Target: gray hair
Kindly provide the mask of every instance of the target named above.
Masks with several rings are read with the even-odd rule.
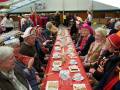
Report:
[[[6,46],[0,46],[0,61],[4,61],[8,59],[13,53],[14,49],[10,47]]]
[[[51,29],[53,24],[51,22],[47,22],[46,27],[47,29]]]
[[[119,29],[118,26],[120,26],[120,21],[118,21],[115,23],[115,27],[114,27],[117,31]]]
[[[107,35],[107,29],[106,29],[102,27],[97,27],[99,28],[95,29],[95,32],[99,32],[102,36],[106,37]]]
[[[115,22],[115,19],[113,18],[109,20],[111,21],[109,22]]]

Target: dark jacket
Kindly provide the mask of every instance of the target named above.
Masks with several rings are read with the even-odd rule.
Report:
[[[77,34],[78,32],[78,30],[76,26],[76,22],[74,22],[71,28],[70,35],[73,36],[73,34]]]
[[[118,63],[120,63],[120,57],[118,56],[114,56],[110,58],[111,59],[107,61],[104,68],[104,73],[102,78],[99,84],[95,90],[104,90],[102,89],[106,86],[110,79],[116,75],[116,73],[114,73],[114,71]],[[120,90],[120,81],[119,81],[113,86],[112,90]]]
[[[28,81],[31,86],[32,90],[38,90],[38,85],[35,74],[36,70],[33,68],[29,70],[27,68],[24,64],[17,60],[16,62],[16,66],[17,70],[19,70],[23,73],[25,77]]]
[[[81,54],[79,55],[84,56],[87,54],[90,47],[91,43],[95,41],[95,38],[91,35],[90,35],[87,41],[85,46],[84,47],[81,51]]]
[[[47,40],[50,40],[51,33],[50,30],[46,29],[45,29],[42,34]]]
[[[41,68],[42,65],[41,60],[39,57],[35,48],[35,46],[33,46],[33,47],[28,45],[24,43],[21,45],[20,52],[23,56],[24,55],[31,57],[34,57],[34,62],[33,67],[38,71],[36,72],[41,72],[42,71]]]
[[[58,14],[53,18],[55,19],[55,23],[57,27],[60,25],[60,15]]]
[[[34,56],[36,52],[35,47],[34,46],[30,46],[24,43],[23,42],[20,49],[20,53],[27,56],[34,57]]]
[[[16,90],[11,82],[10,82],[8,78],[1,73],[0,74],[0,89],[3,90]],[[23,75],[24,75],[19,69],[18,71],[15,67],[14,71],[15,75],[20,82],[29,90],[29,86],[28,82]]]
[[[103,57],[104,59],[104,56],[107,60],[113,53],[111,53],[107,50],[103,52],[99,59],[97,65],[96,63],[94,67],[96,70],[93,75],[96,80],[100,81],[103,76],[103,73],[102,73],[98,71],[97,70],[98,66],[99,68],[100,62],[104,61]],[[108,66],[111,62],[109,62],[107,66],[104,66],[105,70],[106,70]],[[111,59],[112,59],[112,58],[111,57]],[[109,71],[109,68],[108,69]]]

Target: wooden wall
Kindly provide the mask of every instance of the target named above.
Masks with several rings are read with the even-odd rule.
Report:
[[[105,24],[107,21],[108,20],[108,17],[111,17],[111,18],[120,18],[120,11],[117,10],[117,11],[95,11],[93,12],[94,21],[98,23],[102,23]],[[78,15],[84,20],[87,18],[87,14],[86,11],[72,11],[70,12],[70,11],[66,11],[65,13],[69,13],[73,15],[75,14],[75,15]],[[13,18],[14,21],[18,21],[18,15],[20,15],[20,13],[19,14],[12,14],[12,16],[11,16]],[[46,12],[46,13],[51,13],[51,12]],[[40,15],[41,13],[39,13]],[[62,14],[62,11],[61,11]],[[52,12],[53,13],[53,12]]]

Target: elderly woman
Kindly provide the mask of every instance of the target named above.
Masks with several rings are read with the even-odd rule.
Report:
[[[94,40],[94,38],[91,32],[90,28],[89,28],[86,26],[82,26],[80,30],[80,34],[81,34],[79,37],[79,39],[76,45],[76,48],[79,53],[81,56],[85,56],[87,54],[91,44]]]
[[[24,75],[23,71],[19,70],[16,65],[15,62],[15,57],[13,51],[14,51],[13,48],[5,46],[1,46],[0,49],[0,89],[3,90],[31,90],[31,86],[30,85],[24,76]]]
[[[114,69],[120,61],[119,61],[120,59],[120,55],[119,57],[120,53],[120,50],[119,52],[120,46],[120,30],[119,32],[111,35],[107,37],[105,45],[105,50],[106,48],[107,52],[103,52],[103,53],[99,59],[98,64],[97,62],[96,68],[92,68],[90,71],[96,80],[97,79],[99,82],[101,79],[100,86],[101,87],[97,86],[100,87],[95,90],[120,90],[118,89],[111,89],[114,88],[115,84],[117,84],[117,82],[110,85],[110,84],[108,85],[112,87],[109,89],[103,89],[109,82],[110,80],[114,79],[113,77],[117,75],[118,75],[118,73],[116,74],[111,72],[115,70]],[[107,76],[106,77],[106,78],[103,77]],[[116,80],[120,81],[117,79],[116,79]],[[108,73],[107,75],[105,74]]]
[[[85,67],[89,67],[95,64],[100,55],[101,52],[105,42],[106,42],[106,40],[107,30],[103,28],[97,28],[95,31],[95,40],[91,45],[87,55],[84,61],[84,63]]]
[[[100,77],[101,73],[100,75],[101,72],[103,76],[99,84],[95,90],[120,90],[120,76],[119,78],[120,74],[120,50],[119,52],[120,46],[120,31],[116,33],[111,35],[107,38],[106,48],[111,54],[110,53],[109,57],[106,57],[107,59],[102,60],[99,65],[99,66],[95,72],[100,72],[95,74],[98,74],[99,74]],[[104,56],[105,55],[101,56],[104,57]],[[95,76],[97,75],[93,75]]]

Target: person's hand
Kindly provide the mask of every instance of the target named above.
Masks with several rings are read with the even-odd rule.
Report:
[[[48,40],[48,42],[51,42],[53,40]]]
[[[52,42],[52,40],[47,40],[47,43]]]
[[[42,65],[41,68],[44,72],[45,70],[45,69]]]
[[[89,72],[93,74],[96,70],[94,68],[90,68]]]
[[[104,70],[104,69],[100,64],[99,67],[97,69],[98,72],[102,73]]]
[[[44,47],[48,42],[52,42],[52,40],[47,40],[43,43]]]
[[[46,46],[47,42],[46,40],[44,43],[43,41],[43,46]]]
[[[34,76],[36,77],[37,82],[40,82],[41,78],[40,79],[39,75]]]
[[[52,34],[50,37],[51,38],[53,38]]]
[[[34,58],[32,58],[28,61],[28,66],[26,67],[30,70],[31,70],[34,62]]]
[[[76,48],[77,53],[80,57],[81,51],[78,51],[80,50]]]
[[[92,76],[93,78],[92,73],[88,72],[87,74],[88,78],[92,78]]]

